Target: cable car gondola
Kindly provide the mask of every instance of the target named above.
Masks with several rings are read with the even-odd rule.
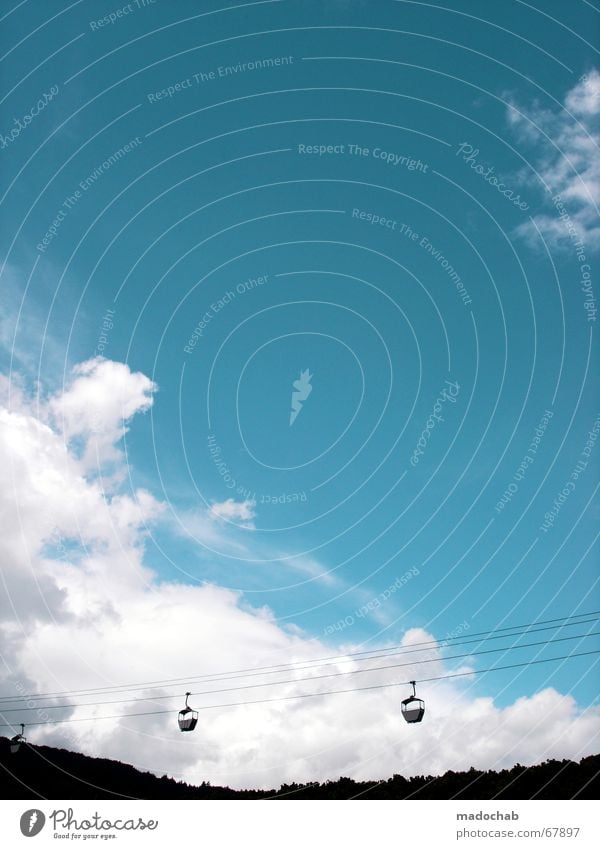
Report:
[[[180,730],[183,732],[193,731],[195,729],[198,719],[198,713],[188,705],[188,699],[191,694],[190,692],[186,692],[186,701],[185,708],[180,711],[178,717],[178,722]]]
[[[13,754],[18,752],[20,748],[21,744],[26,742],[26,738],[24,736],[24,724],[21,723],[21,733],[14,736],[10,739],[10,750]]]
[[[416,681],[411,681],[413,688],[413,695],[402,701],[401,706],[402,714],[407,723],[412,723],[421,722],[425,711],[425,705],[423,700],[416,697]]]

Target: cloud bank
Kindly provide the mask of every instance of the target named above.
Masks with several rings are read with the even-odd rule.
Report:
[[[281,627],[270,608],[251,606],[243,595],[213,584],[198,585],[161,579],[147,564],[152,526],[164,520],[166,505],[144,489],[124,493],[118,471],[125,464],[119,442],[138,414],[149,411],[158,388],[143,374],[132,372],[127,365],[99,358],[77,365],[64,391],[39,403],[16,391],[0,407],[0,551],[2,578],[0,606],[1,694],[30,694],[153,681],[321,658],[336,652],[296,626]],[[418,677],[417,666],[400,669],[226,692],[230,687],[291,678],[286,674],[266,678],[190,683],[189,689],[204,692],[190,701],[204,707],[195,734],[183,735],[177,730],[176,715],[186,686],[141,687],[133,695],[147,702],[78,706],[45,713],[52,718],[123,717],[28,729],[29,739],[130,762],[158,773],[238,787],[272,787],[282,782],[320,780],[346,775],[360,779],[464,769],[491,768],[538,762],[549,757],[578,757],[598,751],[600,709],[581,709],[570,696],[549,688],[502,708],[490,697],[472,697],[469,678],[426,685],[426,724],[407,727],[400,715],[400,700],[409,693],[406,687],[360,691],[355,688]],[[253,505],[224,502],[207,510],[206,522],[233,519],[249,523],[253,517]],[[344,695],[225,707],[212,706],[327,690],[349,689]],[[448,668],[439,649],[428,653],[427,676],[443,675]],[[417,627],[403,635],[404,647],[434,637]],[[341,660],[313,674],[356,670],[355,660]],[[108,694],[69,700],[73,703],[122,700],[123,694]],[[121,715],[140,710],[169,710],[165,715],[127,718]],[[348,642],[337,651],[350,652],[358,648]],[[15,722],[26,721],[16,713],[5,716]],[[101,473],[110,467],[109,486]],[[64,696],[48,701],[64,705]],[[176,701],[160,698],[176,693]]]

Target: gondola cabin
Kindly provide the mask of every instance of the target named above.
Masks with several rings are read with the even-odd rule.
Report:
[[[402,714],[406,722],[411,723],[421,722],[425,712],[425,705],[424,701],[416,696],[415,681],[410,682],[413,686],[413,695],[401,702],[401,708]]]
[[[24,736],[24,724],[21,724],[21,733],[14,736],[10,739],[10,752],[15,754],[19,751],[21,744],[25,743],[26,739]]]
[[[186,694],[186,701],[185,708],[180,711],[178,717],[178,721],[179,729],[183,732],[193,731],[197,725],[198,717],[198,713],[189,706],[188,703],[189,691]]]

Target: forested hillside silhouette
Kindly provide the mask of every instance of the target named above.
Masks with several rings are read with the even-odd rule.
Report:
[[[465,772],[450,771],[441,776],[415,776],[407,779],[400,775],[378,782],[358,781],[345,777],[319,784],[284,784],[277,790],[234,790],[204,782],[196,786],[164,776],[158,777],[148,772],[142,772],[130,765],[107,759],[90,757],[63,749],[24,744],[16,754],[11,753],[8,739],[0,736],[0,764],[3,799],[41,798],[70,800],[85,799],[224,799],[229,798],[252,799],[284,798],[289,799],[450,799],[596,799],[600,790],[600,755],[585,757],[580,762],[550,760],[528,768],[520,765],[497,772],[472,769]]]

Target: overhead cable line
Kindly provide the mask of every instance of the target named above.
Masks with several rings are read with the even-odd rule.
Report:
[[[377,672],[431,663],[445,662],[451,660],[469,658],[492,653],[505,652],[532,647],[547,646],[555,643],[580,639],[596,636],[600,636],[600,630],[571,636],[519,645],[489,649],[478,652],[471,652],[440,658],[432,658],[412,661],[404,663],[394,664],[337,672],[328,673],[320,675],[243,685],[218,689],[189,692],[190,696],[200,696],[282,685],[294,684],[344,676]],[[46,705],[34,707],[0,709],[0,715],[36,710],[53,710],[86,707],[95,707],[113,704],[121,704],[135,702],[154,702],[177,699],[181,694],[161,695],[74,704]]]
[[[577,615],[577,621],[562,621],[573,617],[564,617],[475,633],[469,637],[482,637],[482,640],[472,639],[448,643],[449,639],[458,640],[458,638],[446,638],[409,644],[410,646],[397,645],[317,659],[313,661],[299,661],[275,666],[251,667],[246,669],[220,673],[209,673],[137,683],[130,685],[124,684],[74,690],[68,690],[22,696],[0,696],[0,706],[7,702],[38,700],[62,696],[81,697],[104,692],[108,693],[131,692],[157,687],[175,686],[192,682],[217,683],[222,680],[231,680],[289,671],[301,671],[354,660],[358,662],[428,650],[418,646],[425,646],[432,650],[437,649],[465,645],[490,639],[518,637],[533,633],[592,622],[595,618],[582,620],[581,617],[595,617],[600,611],[591,611]],[[501,634],[501,631],[514,630],[523,628],[528,629],[519,633]],[[552,622],[564,623],[541,628],[534,628],[535,625],[544,625]]]
[[[278,702],[332,695],[343,694],[396,687],[407,685],[413,681],[403,681],[357,687],[341,690],[336,690],[313,693],[308,693],[239,702],[201,706],[197,710],[208,710]],[[460,672],[426,678],[419,679],[419,684],[486,673],[526,667],[556,661],[569,660],[578,657],[600,654],[600,649],[575,653],[567,655],[493,667],[486,669]],[[113,719],[121,719],[140,716],[151,716],[173,714],[172,710],[154,711],[112,715],[70,718],[27,723],[27,727],[55,724]],[[2,723],[0,727],[15,728],[14,724]]]

